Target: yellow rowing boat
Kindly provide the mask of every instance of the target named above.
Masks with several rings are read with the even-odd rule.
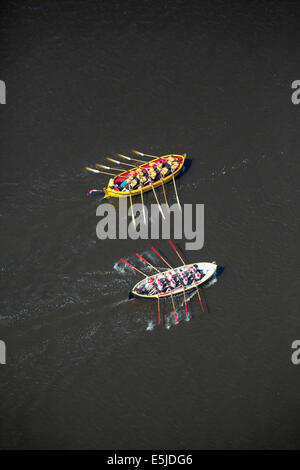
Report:
[[[117,175],[113,179],[114,183],[117,185],[126,180],[130,175],[134,175],[137,169],[141,169],[147,172],[153,164],[163,163],[161,164],[167,163],[170,157],[173,157],[179,164],[177,169],[172,173],[163,178],[146,185],[130,191],[128,190],[124,190],[122,191],[110,188],[109,186],[102,188],[105,194],[104,198],[111,197],[127,197],[137,195],[151,190],[162,185],[163,184],[167,183],[181,171],[184,164],[186,158],[186,154],[182,155],[169,154],[158,158],[156,158],[139,166],[137,166],[127,171],[125,171]]]

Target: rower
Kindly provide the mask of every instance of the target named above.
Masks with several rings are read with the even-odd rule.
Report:
[[[174,171],[178,168],[179,164],[172,155],[171,157],[169,157],[168,161],[171,167],[171,170],[174,174]]]
[[[154,181],[155,181],[157,177],[158,173],[154,164],[150,164],[149,166],[150,166],[148,173],[148,174],[153,182]]]
[[[119,190],[122,191],[126,191],[127,189],[128,182],[126,176],[123,180],[118,183]]]
[[[157,284],[159,292],[163,292],[163,285],[161,281],[159,280]]]
[[[197,272],[198,272],[195,267],[196,266],[192,266],[191,269],[192,276],[195,277]]]
[[[198,282],[201,280],[201,276],[199,272],[196,272],[195,277],[195,281]]]
[[[138,180],[135,176],[131,175],[130,175],[128,179],[129,184],[129,188],[132,190],[136,189],[136,188],[138,185]]]
[[[156,168],[160,171],[162,168],[162,162],[160,161],[156,164]]]
[[[167,166],[163,166],[160,172],[161,177],[164,178],[169,174],[170,170]]]
[[[188,279],[189,278],[185,277],[184,276],[183,281],[184,286],[187,286],[188,284]]]
[[[140,184],[141,188],[146,183],[147,179],[145,175],[145,173],[142,169],[138,168],[136,171],[136,173],[139,179]]]

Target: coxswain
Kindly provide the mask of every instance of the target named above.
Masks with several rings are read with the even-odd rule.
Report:
[[[112,189],[116,188],[115,187],[115,185],[114,178],[110,178],[109,180],[108,187]]]
[[[195,281],[198,282],[201,280],[201,276],[199,272],[196,272],[195,275]]]
[[[138,293],[143,295],[144,294],[146,293],[145,286],[141,285],[139,286],[138,287],[138,291],[139,291]]]

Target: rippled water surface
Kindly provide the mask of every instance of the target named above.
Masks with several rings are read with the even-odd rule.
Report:
[[[0,338],[7,343],[7,365],[0,365],[0,448],[188,449],[243,448],[300,448],[300,368],[291,364],[291,343],[300,337],[298,254],[300,107],[291,103],[291,82],[299,78],[299,30],[295,2],[221,1],[192,2],[174,1],[157,2],[71,1],[6,1],[1,8],[0,49],[1,78],[7,86],[7,105],[1,105],[1,281]],[[142,253],[163,269],[163,263],[152,257],[151,243],[165,252],[173,265],[179,262],[166,241],[98,240],[96,236],[96,210],[101,197],[86,198],[87,190],[105,185],[105,177],[86,173],[83,166],[104,161],[104,156],[127,151],[135,147],[151,154],[188,153],[190,168],[177,180],[181,203],[205,203],[205,241],[203,249],[186,253],[190,261],[216,261],[225,268],[221,276],[202,291],[208,308],[202,314],[196,294],[187,298],[191,321],[186,321],[183,299],[175,299],[180,322],[175,326],[170,302],[162,303],[165,325],[158,328],[155,301],[128,300],[128,291],[141,278],[119,262],[120,256],[142,268],[134,253]],[[176,202],[172,185],[165,185],[169,202]],[[144,198],[147,205],[156,202],[149,192]]]

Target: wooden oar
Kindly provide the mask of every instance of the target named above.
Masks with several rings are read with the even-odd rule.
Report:
[[[165,263],[167,265],[173,270],[174,268],[171,266],[170,265],[158,252],[153,248],[155,247],[152,247],[153,251],[155,251],[155,252]],[[185,307],[186,313],[187,319],[188,317],[188,312],[186,299],[185,292],[185,287],[183,287],[184,297]]]
[[[164,220],[165,218],[165,216],[163,212],[160,204],[154,187],[150,177],[149,176],[150,180],[150,184],[154,195],[158,206],[160,211],[163,218]],[[148,173],[147,174],[148,176]]]
[[[122,154],[116,154],[122,158],[129,160],[140,162],[146,164],[144,163],[149,163],[147,162],[142,160],[131,158],[133,157],[129,157]]]
[[[128,265],[132,268],[134,269],[141,274],[147,278],[148,276],[137,268],[132,265],[128,262],[126,261],[122,258],[120,258],[121,261]]]
[[[150,266],[159,273],[161,272],[154,266],[140,255],[137,252],[136,255],[138,257],[144,262]],[[160,297],[158,293],[157,297],[158,301],[158,322],[160,325],[160,312],[159,299]]]
[[[177,189],[176,185],[173,171],[171,169],[172,175],[172,176],[174,187],[175,192],[177,200],[177,203],[180,211],[182,211],[181,205],[179,201],[177,190]]]
[[[165,189],[164,185],[163,178],[159,179],[161,180],[163,191],[166,204],[168,212],[170,212],[170,210],[167,200]]]
[[[185,287],[183,292],[184,294],[184,298],[185,308],[187,320],[189,318],[187,306],[186,296],[185,291]]]
[[[160,158],[157,156],[147,154],[145,154],[136,150],[132,149],[132,152],[138,155],[152,158]]]
[[[128,166],[131,167],[136,167],[136,165],[130,164],[123,162],[118,161],[109,157],[106,158],[106,159],[115,163]],[[124,172],[124,169],[123,170]]]
[[[176,248],[170,239],[169,241],[172,247],[182,262],[185,267],[186,267],[186,264],[178,252]],[[196,287],[195,285],[197,291],[201,307],[203,312],[204,312],[204,310],[202,302],[199,291],[197,284]]]
[[[130,189],[129,191],[130,202],[132,217],[133,221],[133,225],[136,231],[136,225],[135,218],[133,210],[132,197]]]
[[[114,177],[118,175],[110,173],[97,170],[87,167],[85,167],[86,170],[94,173],[100,174],[104,174],[112,176],[114,176]]]
[[[170,265],[158,252],[153,246],[152,249],[165,263],[167,265],[173,270],[172,266],[170,266]],[[172,293],[170,293],[172,301],[173,307],[176,323],[177,323],[178,319],[177,321],[177,316],[175,308],[174,301]]]
[[[159,300],[160,296],[158,295],[157,294],[158,306],[158,323],[159,325],[161,320],[160,315],[160,305]]]
[[[173,270],[173,267],[171,266],[170,265],[160,254],[154,247],[151,247],[154,252],[162,259],[169,268]]]
[[[124,171],[124,169],[120,168],[111,168],[111,167],[100,164],[95,164],[95,166],[99,167],[97,168],[109,169],[107,170],[118,171]]]
[[[140,255],[137,252],[136,255],[138,257],[144,262],[150,266],[159,273],[161,272],[154,266]]]
[[[143,194],[142,187],[140,188],[141,196],[143,211],[144,223],[146,226],[147,221],[146,223],[145,207],[144,205]]]
[[[175,308],[175,306],[173,297],[172,293],[171,296],[172,302],[174,313],[176,324],[178,321],[177,316]]]

